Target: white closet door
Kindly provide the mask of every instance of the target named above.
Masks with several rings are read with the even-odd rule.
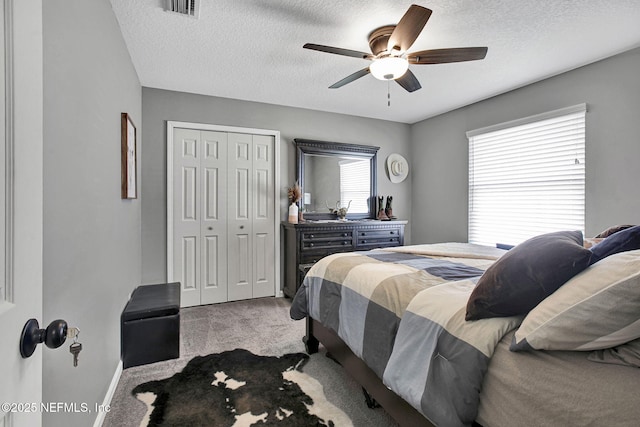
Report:
[[[223,302],[227,302],[227,147],[228,141],[226,132],[201,131],[202,154],[200,163],[202,196],[201,235],[201,304],[207,304]]]
[[[176,128],[174,132],[173,149],[173,224],[174,228],[173,239],[173,252],[174,280],[179,280],[181,284],[181,305],[185,307],[199,305],[201,300],[200,291],[200,238],[201,234],[200,207],[199,171],[200,167],[200,131]]]
[[[253,298],[274,296],[275,265],[274,236],[274,200],[273,163],[274,137],[266,135],[253,135],[253,148],[252,152],[253,160],[253,191],[252,195],[253,207],[252,213],[253,251],[252,257],[253,261]]]
[[[275,212],[274,153],[275,137],[271,135],[258,135],[178,128],[173,128],[172,179],[173,268],[171,280],[181,281],[181,304],[184,307],[275,295]]]
[[[231,301],[252,298],[253,294],[253,249],[252,214],[253,204],[252,151],[253,143],[251,134],[228,133],[228,140],[228,209],[228,300]]]

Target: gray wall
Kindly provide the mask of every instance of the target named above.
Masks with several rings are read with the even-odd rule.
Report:
[[[404,124],[317,111],[155,89],[143,87],[142,94],[143,128],[142,195],[142,278],[145,283],[161,282],[166,280],[166,120],[174,120],[253,128],[277,130],[281,132],[280,169],[280,191],[281,219],[286,219],[287,200],[286,187],[293,185],[295,178],[295,150],[292,142],[294,138],[303,138],[379,146],[378,159],[378,194],[394,195],[394,215],[403,219],[408,218],[411,208],[411,178],[399,184],[392,184],[384,173],[384,163],[388,155],[395,152],[409,158],[410,126]],[[407,242],[410,242],[411,228],[407,227]]]
[[[468,144],[466,131],[585,102],[588,107],[586,122],[586,235],[593,236],[608,226],[625,223],[640,224],[640,194],[638,188],[640,181],[640,81],[637,74],[640,69],[640,48],[601,61],[484,101],[414,124],[411,129],[411,158],[420,160],[420,168],[413,167],[412,239],[414,243],[427,243],[445,241],[467,241],[468,199]]]
[[[86,402],[92,409],[95,402],[102,403],[120,358],[119,317],[129,294],[141,280],[141,201],[120,199],[120,113],[130,113],[141,135],[141,87],[108,0],[48,0],[43,3],[44,61],[44,232],[43,324],[61,318],[81,329],[80,340],[83,345],[78,368],[73,368],[68,343],[56,350],[43,348],[43,402]],[[65,413],[43,414],[45,426],[91,426],[97,414]],[[138,156],[143,155],[138,144]]]

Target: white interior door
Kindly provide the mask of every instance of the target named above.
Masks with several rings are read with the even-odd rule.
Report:
[[[173,218],[174,228],[173,247],[174,280],[179,280],[181,284],[181,305],[185,307],[197,305],[224,302],[228,300],[227,283],[227,133],[191,129],[175,128],[173,140],[173,172],[174,178],[173,187]]]
[[[0,344],[0,402],[14,405],[0,408],[0,426],[6,427],[41,426],[41,411],[27,412],[17,405],[29,402],[39,403],[42,399],[42,345],[30,358],[24,359],[19,354],[19,338],[26,320],[36,317],[42,328],[42,287],[43,157],[42,18],[42,0],[0,0],[0,38],[1,61],[0,67],[0,227]]]
[[[273,224],[274,220],[274,194],[273,169],[274,137],[269,135],[253,135],[253,208],[252,212],[253,252],[252,256],[253,276],[252,292],[254,298],[270,296],[274,296],[275,282],[275,254],[273,250],[275,240]]]
[[[201,271],[201,304],[207,304],[223,302],[227,302],[227,201],[227,146],[228,142],[227,133],[223,132],[201,131],[202,148],[201,165],[202,192],[201,239],[202,264]]]
[[[253,146],[252,134],[230,133],[228,138],[229,150],[227,167],[229,188],[228,195],[228,280],[229,284],[228,293],[228,300],[232,301],[252,298],[253,294],[253,247],[252,212],[254,200],[252,196],[253,188],[253,176],[252,172]]]
[[[201,184],[199,177],[200,173],[200,162],[201,140],[200,131],[191,129],[175,129],[173,143],[173,156],[175,160],[173,166],[173,173],[174,177],[173,188],[174,201],[173,206],[173,213],[174,233],[173,238],[174,256],[172,261],[174,266],[174,279],[181,282],[181,306],[186,307],[199,305],[201,300],[200,258],[201,248],[201,226],[200,222],[201,202],[199,195]]]

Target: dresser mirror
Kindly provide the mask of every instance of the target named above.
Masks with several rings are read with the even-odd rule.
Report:
[[[379,147],[371,146],[300,139],[294,139],[296,150],[296,174],[298,182],[302,190],[302,196],[299,205],[306,220],[336,219],[336,210],[342,207],[348,207],[347,219],[373,219],[376,215],[377,152]]]

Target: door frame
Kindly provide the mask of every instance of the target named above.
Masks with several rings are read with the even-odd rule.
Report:
[[[199,130],[272,136],[274,137],[273,161],[274,189],[274,243],[275,259],[274,296],[283,297],[280,281],[280,205],[278,201],[280,197],[280,132],[281,131],[210,124],[176,121],[167,121],[167,203],[167,281],[173,277],[173,196],[172,192],[173,186],[173,136],[175,128],[179,128]]]

